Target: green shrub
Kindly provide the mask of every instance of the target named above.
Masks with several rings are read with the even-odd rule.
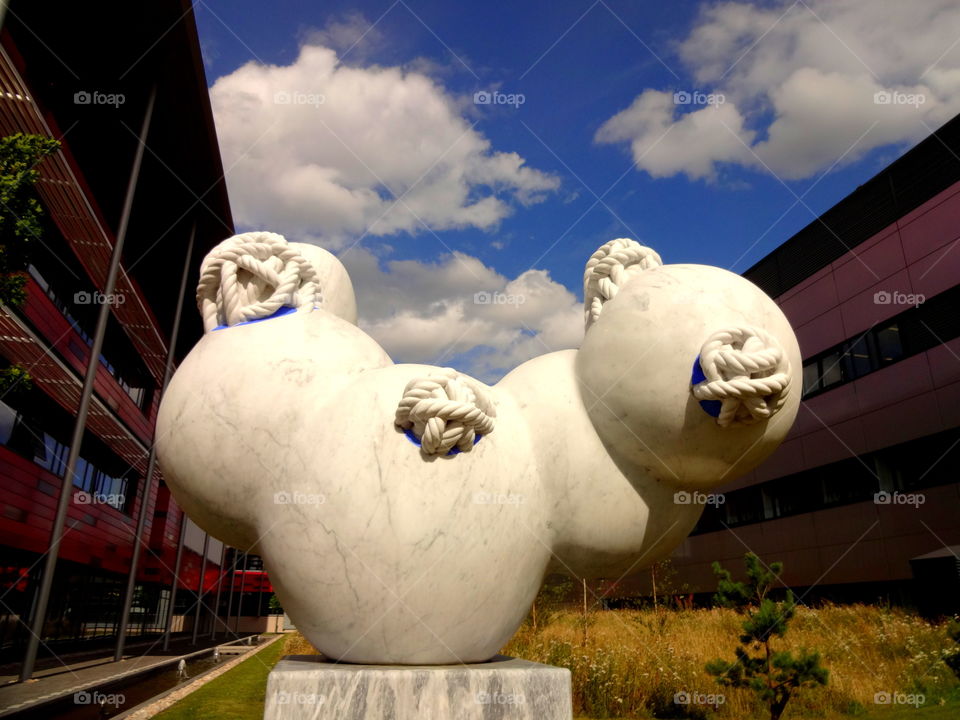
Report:
[[[828,670],[821,666],[820,653],[802,648],[795,653],[787,650],[775,650],[772,646],[774,638],[782,638],[787,632],[788,624],[796,613],[796,602],[792,592],[788,591],[786,601],[776,602],[767,596],[782,570],[782,563],[774,562],[767,569],[755,554],[749,552],[745,557],[747,582],[734,582],[730,572],[722,568],[718,562],[714,562],[713,569],[718,578],[718,590],[715,598],[720,605],[731,608],[745,615],[739,640],[740,644],[734,651],[737,660],[714,659],[706,664],[706,671],[715,677],[720,685],[752,690],[768,709],[770,720],[779,720],[791,698],[801,688],[828,684]],[[750,649],[760,654],[751,655]]]

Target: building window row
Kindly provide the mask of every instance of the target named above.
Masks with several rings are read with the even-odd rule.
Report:
[[[960,305],[960,286],[957,286],[870,328],[867,332],[844,341],[805,361],[803,367],[803,399],[808,398],[859,378],[960,336],[960,314],[956,310]]]
[[[91,318],[77,319],[75,309],[76,303],[72,306],[65,300],[63,294],[58,292],[36,266],[31,264],[27,269],[30,275],[79,336],[86,343],[87,348],[82,350],[82,354],[74,350],[74,354],[82,359],[92,345],[93,339],[86,326],[90,324]],[[148,375],[142,369],[131,372],[124,369],[121,364],[112,362],[105,354],[100,354],[100,362],[140,409],[146,411],[152,398],[152,384]],[[85,291],[78,291],[74,296],[94,297],[92,293]],[[113,331],[110,335],[117,335]]]
[[[69,450],[66,440],[67,428],[71,419],[63,410],[36,390],[31,390],[29,399],[19,402],[8,398],[0,402],[0,443],[60,478],[64,477]],[[123,461],[88,433],[84,439],[73,477],[73,487],[88,494],[86,499],[92,504],[105,504],[127,514],[131,511],[138,480],[133,470],[122,471]]]
[[[912,493],[930,487],[958,482],[960,478],[960,451],[955,450],[960,443],[960,427],[947,431],[740,489],[723,494],[724,502],[716,505],[708,505],[691,535],[700,534],[865,501],[883,502],[886,498],[877,493]]]

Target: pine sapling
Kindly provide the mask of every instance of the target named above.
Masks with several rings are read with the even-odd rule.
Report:
[[[745,616],[739,641],[741,646],[734,649],[736,660],[715,659],[706,664],[706,671],[716,677],[718,683],[724,686],[752,689],[768,708],[770,720],[779,720],[788,702],[800,688],[828,684],[828,670],[821,665],[819,652],[800,649],[796,655],[786,650],[774,650],[773,639],[782,639],[796,611],[796,599],[789,589],[785,601],[777,602],[767,596],[782,570],[782,562],[771,563],[768,570],[754,553],[745,555],[747,582],[734,581],[731,574],[714,561],[713,570],[718,579],[718,591],[714,597],[716,604],[733,609]]]

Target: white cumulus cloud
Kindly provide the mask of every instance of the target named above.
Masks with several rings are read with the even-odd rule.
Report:
[[[559,178],[527,166],[517,153],[499,151],[461,115],[459,101],[427,75],[394,67],[341,65],[333,48],[306,44],[293,64],[282,66],[250,62],[215,81],[210,93],[235,218],[239,225],[265,227],[304,239],[310,237],[333,249],[362,234],[380,236],[403,232],[494,227],[514,210],[512,201],[530,205],[559,187]],[[338,25],[326,34],[345,31]]]
[[[397,360],[446,364],[457,355],[465,370],[491,382],[522,361],[551,350],[578,346],[582,332],[582,314],[576,296],[542,270],[530,270],[510,279],[466,253],[444,253],[432,261],[394,259],[383,237],[469,228],[492,230],[512,212],[540,201],[561,185],[557,176],[529,167],[518,153],[496,150],[465,116],[463,102],[426,73],[404,67],[385,67],[367,62],[382,38],[356,13],[304,34],[298,59],[286,66],[250,62],[214,82],[211,97],[235,221],[242,228],[262,228],[283,234],[290,240],[312,242],[342,252],[357,294],[361,325]],[[356,241],[379,236],[376,254]],[[335,49],[349,52],[350,65],[339,61]],[[400,251],[404,243],[391,241]]]
[[[916,142],[960,111],[960,4],[953,0],[927,0],[915,4],[893,0],[812,0],[791,3],[785,0],[769,7],[743,2],[723,2],[704,6],[693,28],[677,47],[680,64],[689,72],[691,88],[644,89],[631,105],[603,123],[594,138],[601,143],[628,143],[637,166],[655,177],[685,174],[690,178],[713,178],[724,163],[772,171],[785,180],[808,177],[836,163],[853,162],[875,147]],[[723,104],[674,104],[674,90],[721,94]]]
[[[552,351],[578,347],[583,335],[583,310],[577,297],[543,270],[527,270],[511,280],[470,255],[456,252],[438,257],[436,261],[394,260],[383,262],[367,249],[353,248],[342,257],[357,287],[361,326],[397,360],[445,365],[454,357],[468,353],[464,370],[491,382],[525,360]]]

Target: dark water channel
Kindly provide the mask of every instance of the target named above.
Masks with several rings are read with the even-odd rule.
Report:
[[[236,658],[236,654],[223,654],[218,658],[214,658],[214,648],[208,652],[185,660],[185,678],[175,662],[147,672],[111,683],[107,683],[25,711],[8,716],[20,720],[103,720],[117,716],[154,697],[188,682],[224,663]]]

